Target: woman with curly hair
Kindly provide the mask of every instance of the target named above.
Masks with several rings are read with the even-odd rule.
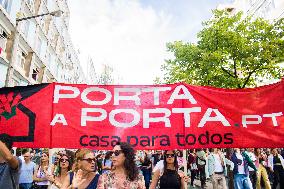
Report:
[[[154,173],[152,182],[150,186],[150,189],[155,189],[158,184],[160,189],[185,189],[185,184],[184,186],[185,180],[184,172],[178,171],[178,165],[177,156],[174,150],[166,150],[164,154],[164,162],[163,160],[164,165],[162,169],[157,169]]]
[[[102,175],[99,180],[98,185],[98,189],[107,189],[111,188],[122,189],[145,189],[145,185],[144,181],[143,176],[139,173],[135,163],[135,154],[134,150],[129,143],[120,142],[118,143],[117,143],[113,150],[113,154],[112,158],[113,164],[113,169],[108,173]]]

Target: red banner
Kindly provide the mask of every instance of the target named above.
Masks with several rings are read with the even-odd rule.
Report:
[[[0,133],[12,136],[17,147],[80,148],[84,147],[96,149],[110,149],[118,141],[128,141],[137,149],[178,149],[219,147],[223,148],[242,147],[284,147],[284,80],[278,83],[258,88],[233,90],[189,85],[184,83],[180,83],[169,85],[112,85],[106,86],[74,85],[55,83],[23,87],[5,88],[0,89]]]

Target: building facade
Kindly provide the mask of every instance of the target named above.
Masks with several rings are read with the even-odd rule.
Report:
[[[219,9],[225,9],[230,12],[233,13],[240,12],[238,11],[243,11],[244,15],[246,16],[261,17],[272,21],[276,19],[282,18],[284,15],[284,0],[235,0],[231,2],[233,3],[225,4],[221,4],[216,8]]]
[[[30,85],[34,84],[54,82],[71,83],[85,83],[86,79],[81,67],[79,59],[73,45],[68,31],[69,25],[69,18],[70,13],[67,0],[0,0],[0,83],[0,87],[9,86]],[[53,12],[58,10],[62,11],[62,15],[57,17],[49,15],[23,20],[17,22],[16,19]]]

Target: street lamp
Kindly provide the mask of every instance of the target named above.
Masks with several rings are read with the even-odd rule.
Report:
[[[48,15],[50,15],[56,17],[60,17],[63,13],[63,11],[59,10],[55,10],[57,11],[54,11],[37,15],[35,15],[27,17],[16,19],[16,25],[14,35],[14,40],[13,45],[11,51],[12,51],[12,55],[11,59],[7,72],[5,84],[7,87],[10,86],[11,81],[12,81],[14,70],[14,66],[16,63],[17,59],[17,55],[19,39],[19,33],[17,29],[18,29],[18,23],[22,21],[27,20],[34,18],[41,17]]]
[[[17,19],[16,20],[17,23],[21,21],[30,19],[44,16],[49,15],[56,17],[60,17],[63,13],[63,11],[59,10],[51,12],[38,15],[31,16]]]

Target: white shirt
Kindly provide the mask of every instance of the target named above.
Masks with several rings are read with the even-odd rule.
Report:
[[[158,170],[161,172],[163,172],[164,168],[164,160],[159,160],[161,161],[158,161],[155,167],[154,167],[152,172],[156,172]]]
[[[214,159],[215,163],[214,166],[215,164],[214,172],[223,172],[224,170],[223,169],[223,165],[222,167],[220,156],[217,154],[213,154]]]
[[[273,154],[270,154],[268,157],[268,167],[270,167],[273,171],[274,166],[273,165],[273,158],[274,158]],[[283,169],[284,167],[284,159],[279,153],[278,156],[281,162]]]
[[[36,164],[34,162],[30,161],[28,164],[24,161],[23,160],[22,165],[20,171],[19,183],[32,183],[33,181],[33,175],[35,170]]]
[[[242,164],[240,165],[238,165],[238,174],[245,174],[244,165],[244,161],[243,157],[240,153],[236,153],[236,157],[241,160],[242,160]]]

